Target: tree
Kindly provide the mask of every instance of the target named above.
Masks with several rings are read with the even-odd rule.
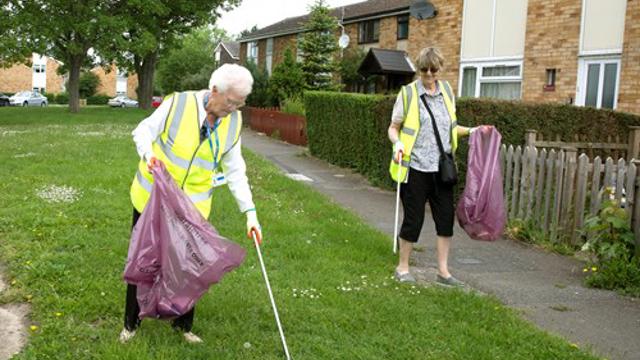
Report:
[[[251,94],[247,98],[246,102],[248,106],[262,107],[270,107],[275,105],[274,99],[269,90],[269,75],[266,69],[258,67],[252,60],[246,64],[246,68],[250,71],[254,80],[253,86]]]
[[[194,30],[185,36],[178,42],[180,45],[168,50],[165,54],[160,57],[156,74],[156,78],[159,86],[165,94],[176,91],[191,90],[207,88],[211,73],[217,66],[213,57],[213,52],[216,44],[229,38],[224,30],[219,29],[200,28]]]
[[[242,30],[238,36],[237,39],[240,39],[244,37],[249,35],[258,30],[258,29],[257,25],[255,25],[249,29]]]
[[[276,65],[269,80],[269,86],[270,92],[276,99],[280,105],[284,100],[294,98],[301,98],[305,87],[305,75],[300,64],[296,61],[290,48],[285,49],[283,61]]]
[[[332,73],[338,69],[335,57],[339,48],[334,34],[338,26],[338,22],[336,18],[330,15],[330,11],[323,0],[317,0],[311,8],[309,19],[305,24],[304,29],[304,33],[300,45],[300,49],[303,59],[302,67],[305,74],[308,89],[323,90],[335,90],[339,89],[339,85],[334,82]]]
[[[91,96],[95,95],[97,89],[100,84],[100,80],[98,76],[94,73],[90,71],[85,71],[80,75],[79,84],[79,94],[81,98],[87,98]]]
[[[127,1],[119,0],[126,4],[117,12],[118,16],[126,19],[127,27],[122,33],[125,47],[112,47],[111,57],[121,66],[125,66],[129,70],[134,70],[138,77],[138,98],[140,107],[150,109],[153,90],[154,74],[159,57],[162,52],[175,46],[182,38],[181,36],[189,32],[193,29],[214,21],[219,15],[217,10],[228,10],[239,4],[240,0],[211,0],[207,2],[187,0],[155,0],[151,1],[131,0]]]
[[[341,80],[347,91],[357,92],[361,88],[367,85],[371,77],[367,78],[358,72],[360,66],[366,55],[363,49],[357,48],[351,48],[346,50],[339,64],[339,72]]]
[[[122,4],[118,1],[84,0],[69,1],[61,0],[7,0],[0,2],[5,19],[0,23],[0,27],[8,26],[16,39],[10,41],[10,46],[0,46],[4,66],[17,62],[27,62],[31,60],[25,55],[34,52],[53,57],[63,62],[69,74],[68,87],[70,112],[79,111],[79,84],[81,68],[92,62],[99,54],[98,50],[89,55],[89,49],[100,49],[114,42],[113,38],[123,26],[122,19],[112,16]]]

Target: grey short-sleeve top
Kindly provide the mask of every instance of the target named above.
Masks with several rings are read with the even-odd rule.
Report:
[[[418,97],[420,120],[420,126],[412,152],[410,162],[410,167],[417,170],[425,172],[438,172],[438,161],[440,154],[429,114],[422,101]],[[444,151],[451,154],[451,120],[445,104],[443,94],[438,84],[435,93],[431,95],[427,93],[421,81],[417,81],[417,87],[418,95],[427,94],[427,102],[435,118],[443,145]],[[404,122],[404,106],[402,98],[402,94],[400,91],[395,103],[392,114],[392,122],[396,123],[400,123]]]

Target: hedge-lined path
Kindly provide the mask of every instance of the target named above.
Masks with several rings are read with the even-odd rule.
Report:
[[[582,284],[583,276],[583,265],[577,260],[550,253],[507,240],[502,240],[492,243],[473,241],[456,225],[450,260],[451,271],[459,278],[468,283],[473,289],[495,295],[508,306],[521,310],[523,316],[543,329],[561,336],[581,347],[592,348],[594,352],[609,359],[640,359],[640,300],[621,296],[613,292],[586,288]],[[284,143],[246,129],[243,133],[243,145],[270,160],[292,177],[304,181],[342,206],[352,210],[373,226],[389,235],[389,251],[391,251],[395,193],[372,187],[363,177],[349,170],[337,167],[310,156],[305,148]],[[429,282],[435,278],[435,231],[429,216],[424,227],[418,249],[412,256],[413,270],[420,281]],[[395,264],[379,264],[388,268],[391,276]],[[267,233],[269,224],[264,224]]]

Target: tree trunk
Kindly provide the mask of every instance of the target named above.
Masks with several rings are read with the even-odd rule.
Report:
[[[67,90],[69,94],[69,108],[70,112],[75,113],[79,112],[79,83],[82,60],[83,60],[83,55],[71,55],[68,57],[69,65],[69,73],[68,88]]]
[[[137,91],[139,106],[144,109],[150,109],[153,95],[153,84],[155,69],[158,57],[158,52],[157,50],[145,55],[140,61],[136,61],[136,68],[138,79],[138,87]]]

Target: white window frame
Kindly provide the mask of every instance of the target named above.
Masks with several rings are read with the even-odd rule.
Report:
[[[259,52],[258,45],[258,41],[252,41],[247,43],[247,62],[252,61],[257,64]]]
[[[521,87],[520,92],[520,101],[522,98],[523,74],[523,59],[513,60],[509,58],[509,59],[500,60],[494,59],[490,61],[471,61],[461,62],[460,65],[458,89],[458,97],[462,96],[463,78],[465,68],[472,67],[476,67],[476,80],[474,98],[480,97],[480,88],[482,83],[508,83],[519,82]],[[483,68],[499,67],[501,66],[509,67],[514,66],[519,66],[519,76],[482,76]]]
[[[268,75],[270,76],[272,72],[273,63],[273,56],[274,38],[269,38],[266,40],[265,61],[265,65]]]
[[[600,68],[598,88],[598,95],[596,103],[596,108],[600,109],[603,95],[604,77],[604,65],[614,63],[617,65],[616,80],[614,95],[613,109],[615,110],[617,106],[620,85],[621,63],[621,54],[616,55],[604,55],[584,57],[579,58],[578,63],[578,80],[576,86],[576,105],[581,106],[585,106],[586,98],[588,67],[592,64],[601,64]]]

